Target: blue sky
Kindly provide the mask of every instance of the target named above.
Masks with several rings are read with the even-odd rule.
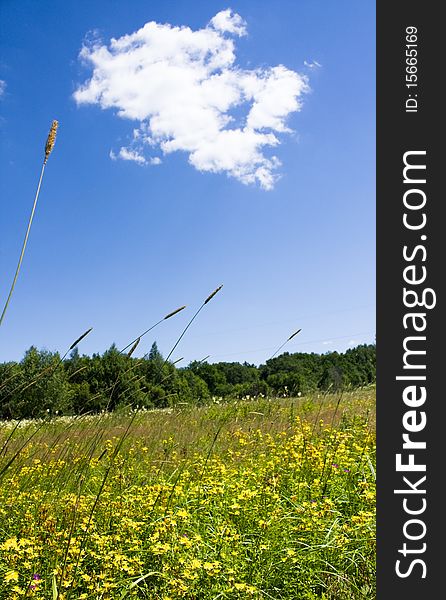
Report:
[[[141,356],[155,340],[166,355],[191,316],[213,289],[224,283],[222,291],[204,308],[171,358],[185,357],[182,364],[210,355],[210,361],[245,361],[260,364],[297,328],[303,329],[284,350],[324,353],[375,340],[375,2],[295,0],[272,3],[243,0],[233,2],[108,0],[96,2],[5,0],[1,3],[0,116],[2,176],[0,186],[0,299],[3,306],[13,276],[35,190],[48,129],[55,117],[60,123],[56,146],[50,158],[20,277],[0,333],[0,360],[20,359],[30,344],[62,352],[89,326],[95,328],[78,349],[84,353],[102,352],[115,341],[120,348],[164,315],[184,303],[188,309],[161,325],[138,349]],[[181,80],[160,70],[161,83],[151,76],[129,93],[131,82],[117,68],[120,59],[110,51],[110,40],[133,35],[150,21],[156,22],[142,52],[167,52],[156,36],[180,26],[203,32],[204,44],[232,45],[234,56],[223,68],[225,85],[204,106],[196,101],[194,85],[183,99]],[[89,83],[93,73],[93,44],[111,52],[96,73],[104,93],[99,97]],[[173,36],[175,61],[195,77],[196,58],[184,59],[184,43]],[[216,113],[213,105],[239,93],[244,100]],[[227,146],[220,141],[227,130],[238,128],[240,135]],[[207,74],[207,81],[223,80],[221,68]],[[166,108],[175,96],[181,97],[177,113]],[[132,36],[125,59],[135,59]],[[165,97],[148,98],[157,84]],[[261,145],[265,135],[274,136],[274,145]],[[135,112],[122,119],[117,112],[131,108]],[[258,94],[248,98],[251,83]],[[78,56],[85,45],[84,61]]]

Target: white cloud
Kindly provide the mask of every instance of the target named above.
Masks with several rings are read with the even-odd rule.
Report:
[[[187,152],[191,165],[200,171],[219,173],[224,172],[246,184],[258,183],[263,189],[272,189],[278,177],[277,170],[281,163],[276,156],[266,154],[267,150],[278,146],[280,142],[278,135],[291,132],[286,123],[289,114],[301,110],[301,96],[309,89],[306,77],[281,65],[266,68],[246,70],[236,66],[235,46],[231,35],[246,35],[246,24],[240,16],[228,9],[214,15],[207,27],[194,31],[189,28],[149,22],[136,32],[111,40],[108,46],[95,41],[83,47],[80,56],[92,70],[92,77],[73,94],[77,104],[97,104],[103,109],[115,109],[120,117],[138,122],[128,148],[121,148],[117,157],[143,164],[160,164],[159,157],[145,158],[144,153],[158,147],[164,155],[177,151]]]
[[[325,345],[333,345],[333,341],[331,340],[325,340],[327,341],[323,341],[322,344]]]
[[[131,149],[125,147],[121,147],[117,155],[112,149],[109,154],[109,155],[112,160],[116,160],[119,158],[126,161],[131,161],[141,165],[158,165],[162,163],[161,159],[158,157],[151,157],[147,159],[141,154],[137,150]]]
[[[319,62],[314,60],[314,61],[309,62],[305,60],[304,63],[305,66],[311,69],[317,68],[321,68],[322,66]]]
[[[246,23],[237,13],[233,13],[229,8],[218,13],[211,19],[210,24],[212,27],[218,31],[224,32],[233,33],[239,36],[246,35]]]
[[[0,79],[0,97],[2,97],[4,95],[6,88],[7,85],[5,81]]]
[[[148,163],[147,162],[146,158],[135,150],[130,149],[123,147],[121,147],[117,155],[112,149],[109,154],[109,155],[112,160],[116,160],[119,158],[126,161],[132,161],[137,163],[141,165]]]

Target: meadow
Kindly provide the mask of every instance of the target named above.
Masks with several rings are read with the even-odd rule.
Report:
[[[210,600],[225,599],[355,600],[375,598],[375,388],[332,394],[315,394],[298,398],[247,398],[226,403],[216,398],[205,407],[183,405],[161,410],[134,410],[123,408],[112,413],[15,422],[0,422],[0,600],[31,598],[38,600],[120,600],[125,598]]]

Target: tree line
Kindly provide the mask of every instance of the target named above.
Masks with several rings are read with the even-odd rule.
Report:
[[[115,409],[122,406],[145,408],[169,407],[179,403],[198,404],[207,403],[212,397],[235,398],[265,396],[295,396],[316,391],[335,390],[364,386],[376,382],[376,358],[375,345],[360,345],[343,353],[331,352],[325,354],[307,353],[284,353],[259,366],[247,363],[229,362],[210,363],[202,361],[194,361],[184,368],[177,368],[173,363],[164,360],[155,342],[146,358],[137,358],[121,353],[114,344],[102,354],[80,355],[76,347],[65,360],[57,353],[31,347],[20,362],[0,362],[0,419],[34,418],[57,414],[81,414]]]

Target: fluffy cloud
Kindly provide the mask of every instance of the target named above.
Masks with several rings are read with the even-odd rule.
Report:
[[[215,30],[224,32],[233,33],[236,35],[241,36],[246,35],[246,23],[237,13],[233,13],[229,8],[225,10],[221,11],[211,19],[210,24]]]
[[[272,189],[277,178],[277,167],[281,164],[277,156],[265,154],[265,150],[279,146],[279,134],[290,133],[285,121],[290,114],[301,109],[301,97],[308,89],[307,78],[281,65],[259,69],[245,70],[236,65],[235,46],[232,37],[246,35],[246,24],[240,16],[228,9],[217,13],[205,28],[194,31],[189,28],[149,22],[136,32],[114,39],[107,46],[97,42],[83,47],[80,56],[92,70],[92,77],[74,93],[77,104],[96,104],[105,109],[115,109],[120,117],[138,122],[130,146],[110,156],[143,164],[159,164],[162,160],[157,156],[147,159],[144,155],[148,150],[166,155],[176,151],[187,152],[190,164],[199,170],[218,173],[225,172],[246,184],[257,183],[265,189]]]
[[[0,97],[4,95],[6,88],[6,82],[4,80],[0,80]]]

